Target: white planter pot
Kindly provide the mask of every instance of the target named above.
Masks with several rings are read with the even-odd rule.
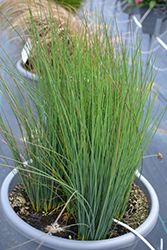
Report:
[[[17,170],[14,170],[7,176],[2,185],[1,192],[0,200],[2,208],[3,213],[5,217],[10,224],[18,234],[18,243],[23,243],[29,240],[36,238],[35,240],[24,245],[19,248],[21,250],[35,250],[40,243],[42,242],[46,235],[46,234],[36,229],[29,225],[20,218],[14,211],[10,205],[8,198],[9,194],[18,183]],[[71,240],[57,237],[49,235],[45,240],[40,250],[88,250],[133,250],[139,240],[133,233],[129,233],[122,236],[111,239],[102,240],[96,241],[87,241]],[[157,221],[159,210],[159,204],[157,196],[153,188],[145,178],[141,176],[139,185],[147,197],[150,205],[150,212],[148,217],[144,223],[139,227],[135,230],[140,234],[145,237],[154,227]],[[139,177],[137,175],[137,180]]]
[[[34,81],[38,81],[38,76],[35,74],[27,70],[23,67],[22,60],[21,59],[17,62],[16,66],[18,70],[22,76]]]

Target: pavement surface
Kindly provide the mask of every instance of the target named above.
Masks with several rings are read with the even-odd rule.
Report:
[[[160,209],[158,221],[154,229],[146,238],[153,246],[157,250],[167,250],[167,113],[166,113],[156,134],[147,151],[146,155],[151,155],[159,152],[163,154],[163,159],[160,163],[156,157],[145,158],[144,163],[143,174],[148,180],[154,188],[158,196],[160,204]],[[115,0],[93,0],[86,3],[85,7],[94,11],[99,9],[103,14],[103,18],[107,21],[114,15],[116,19],[120,33],[127,39],[129,35],[129,22],[131,22],[136,32],[136,36],[140,33],[141,29],[138,29],[132,18],[130,20],[128,14],[122,12],[119,2],[116,6]],[[153,49],[153,58],[157,57],[155,68],[158,70],[152,92],[153,96],[158,89],[158,95],[156,101],[159,105],[161,110],[167,103],[167,50],[157,42],[157,38],[153,37],[152,42],[151,49]],[[16,246],[15,250],[18,250],[15,231],[7,222],[4,218],[0,207],[0,250],[6,250]],[[21,48],[17,41],[11,40],[6,33],[2,33],[0,24],[0,58],[8,60],[2,48],[8,53],[15,64],[20,56],[20,50]],[[0,95],[0,104],[9,118],[15,134],[17,134],[17,126],[12,116],[11,112],[2,95]],[[146,64],[149,53],[149,34],[142,34],[142,47],[143,57]],[[6,168],[0,167],[0,186],[10,170]],[[136,250],[145,250],[150,249],[143,243],[141,242],[137,244]],[[159,38],[161,38],[166,45],[167,43],[167,34],[165,34]],[[8,156],[8,152],[1,141],[0,146],[6,153]],[[163,248],[160,248],[160,239],[163,238]],[[4,70],[0,70],[0,74],[6,77]],[[140,18],[138,14],[135,14],[138,21]]]

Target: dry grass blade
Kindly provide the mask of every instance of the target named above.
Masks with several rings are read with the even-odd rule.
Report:
[[[41,44],[45,38],[48,44],[51,42],[50,28],[50,16],[53,20],[53,25],[56,24],[60,32],[60,36],[63,35],[64,27],[67,27],[69,20],[69,14],[70,16],[70,21],[71,25],[69,27],[69,33],[72,34],[72,33],[76,35],[81,27],[81,23],[82,23],[81,19],[76,17],[76,12],[71,10],[70,12],[61,6],[57,4],[53,1],[43,0],[44,1],[36,0],[16,0],[10,1],[12,0],[6,0],[0,7],[0,12],[4,15],[1,15],[1,24],[3,32],[7,29],[11,32],[15,28],[17,32],[21,31],[25,40],[26,40],[27,36],[30,36],[31,32],[32,24],[32,18],[34,23],[34,27],[38,30],[38,33],[41,37]],[[45,34],[43,33],[43,29],[45,29]],[[41,24],[42,21],[42,26]]]
[[[37,250],[39,250],[42,245],[49,234],[51,233],[52,229],[53,228],[54,228],[58,221],[61,216],[65,210],[67,206],[71,200],[73,196],[74,196],[77,191],[75,191],[70,197],[64,206],[56,220],[53,224],[52,227],[46,235],[44,239],[41,243],[36,249]]]

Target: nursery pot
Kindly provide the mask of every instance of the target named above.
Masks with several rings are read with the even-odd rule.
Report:
[[[151,10],[142,23],[142,29],[143,33],[144,33],[157,36],[160,34],[161,34],[167,30],[167,19],[166,21],[167,15],[165,14],[157,14],[154,9],[151,9]],[[142,18],[145,13],[149,10],[149,6],[142,6],[144,7],[140,7],[139,9],[141,17]]]
[[[18,234],[18,244],[20,244],[32,240],[34,240],[19,247],[19,250],[33,250],[37,248],[40,243],[44,240],[44,242],[40,248],[40,250],[49,250],[53,249],[58,250],[133,250],[135,247],[139,239],[132,233],[130,233],[111,239],[91,241],[83,241],[66,239],[50,235],[49,234],[46,238],[46,234],[36,229],[29,225],[20,218],[14,211],[10,205],[9,200],[9,194],[18,183],[18,173],[15,168],[5,179],[2,185],[1,189],[1,193],[0,200],[4,216]],[[149,202],[150,208],[150,212],[148,217],[144,223],[135,230],[145,237],[154,227],[157,221],[159,210],[159,204],[157,196],[153,188],[146,179],[138,174],[136,180],[140,179],[139,183],[139,187],[143,190]]]

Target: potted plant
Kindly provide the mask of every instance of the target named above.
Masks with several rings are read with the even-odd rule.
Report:
[[[8,176],[1,189],[1,202],[5,215],[12,214],[10,222],[12,224],[17,220],[14,226],[18,230],[19,234],[23,233],[24,241],[28,240],[31,250],[38,246],[42,249],[134,249],[139,239],[131,233],[111,239],[113,222],[121,220],[125,212],[130,195],[131,188],[136,177],[136,173],[147,149],[165,112],[166,108],[158,114],[156,107],[156,95],[151,97],[151,91],[154,80],[154,72],[148,63],[146,70],[143,70],[140,46],[138,42],[133,49],[121,41],[121,36],[109,37],[107,26],[103,24],[103,35],[101,35],[101,26],[95,23],[90,33],[88,22],[90,20],[85,20],[82,25],[87,24],[74,35],[70,22],[63,29],[63,36],[59,36],[62,30],[52,18],[51,9],[48,17],[50,38],[49,49],[46,37],[41,42],[41,36],[36,26],[32,15],[30,36],[33,46],[34,54],[33,61],[38,77],[38,85],[32,85],[28,82],[3,60],[5,70],[13,80],[8,83],[1,75],[2,92],[14,114],[20,133],[20,137],[14,135],[8,117],[3,112],[0,116],[1,127],[0,131],[2,140],[9,148],[12,155],[12,160],[17,170]],[[47,235],[33,228],[21,220],[11,208],[8,198],[8,193],[19,181],[34,210],[42,216],[43,212],[47,216],[55,212],[58,217],[53,224],[49,222]],[[150,213],[147,220],[136,230],[144,236],[151,231],[155,224],[158,214],[158,200],[152,188],[139,174],[137,178],[137,183],[141,178],[141,188],[145,191],[150,203]],[[60,224],[70,232],[67,239],[50,235],[60,230]],[[42,15],[39,11],[38,19],[42,26],[42,34],[46,31]],[[9,158],[4,154],[0,157],[7,162],[1,162],[1,166],[11,166],[8,162]],[[26,249],[29,245],[23,245],[22,249]],[[73,226],[77,227],[76,231],[72,231]],[[27,225],[26,229],[21,228]]]
[[[140,13],[142,22],[142,29],[143,33],[145,33],[157,36],[160,34],[161,34],[166,31],[167,27],[167,1],[165,0],[157,0],[153,1],[149,0],[135,0],[134,6],[139,6]]]
[[[138,178],[140,179],[140,188],[146,193],[150,203],[150,212],[148,217],[146,221],[134,232],[139,235],[137,237],[134,233],[130,232],[126,234],[112,239],[100,240],[86,241],[72,240],[71,238],[65,239],[56,236],[52,236],[53,230],[60,230],[57,226],[57,222],[54,229],[54,225],[49,235],[35,228],[26,223],[17,215],[11,206],[9,202],[9,192],[12,192],[14,187],[18,184],[18,177],[19,179],[17,168],[9,174],[3,183],[1,190],[1,203],[4,216],[14,229],[17,236],[18,245],[21,245],[19,249],[21,250],[36,249],[40,246],[39,250],[53,249],[57,249],[62,250],[66,249],[71,250],[76,249],[74,250],[82,249],[80,250],[89,249],[93,250],[110,249],[125,249],[131,250],[135,248],[139,240],[139,236],[145,236],[152,230],[156,223],[158,217],[159,205],[158,199],[156,194],[154,190],[147,180],[143,177],[138,174]],[[147,242],[148,246],[151,245]]]
[[[10,1],[12,0],[8,0],[1,4],[0,8],[1,16],[1,25],[2,31],[6,31],[7,29],[10,36],[13,31],[18,34],[15,34],[15,39],[16,37],[20,40],[21,46],[21,58],[16,65],[21,74],[33,80],[39,80],[35,73],[35,70],[32,64],[31,57],[33,58],[33,50],[30,37],[31,30],[32,26],[31,25],[32,17],[33,15],[34,24],[38,30],[41,38],[40,41],[41,45],[44,41],[42,40],[47,36],[47,43],[49,48],[50,40],[47,25],[49,25],[48,21],[50,17],[50,9],[52,12],[52,17],[57,26],[62,27],[67,26],[69,21],[69,14],[71,22],[70,28],[72,32],[76,34],[80,28],[82,22],[77,11],[77,7],[81,4],[81,0],[66,0],[66,4],[62,0],[57,1],[53,1],[43,0],[44,1],[35,0],[31,1],[27,0],[16,1],[18,0]],[[45,22],[45,32],[42,31],[42,27],[39,22],[39,15],[38,11],[40,7],[43,17],[43,25]],[[60,36],[62,36],[63,30],[60,32]],[[22,50],[22,44],[24,44],[24,48]],[[31,7],[31,12],[29,11]]]

